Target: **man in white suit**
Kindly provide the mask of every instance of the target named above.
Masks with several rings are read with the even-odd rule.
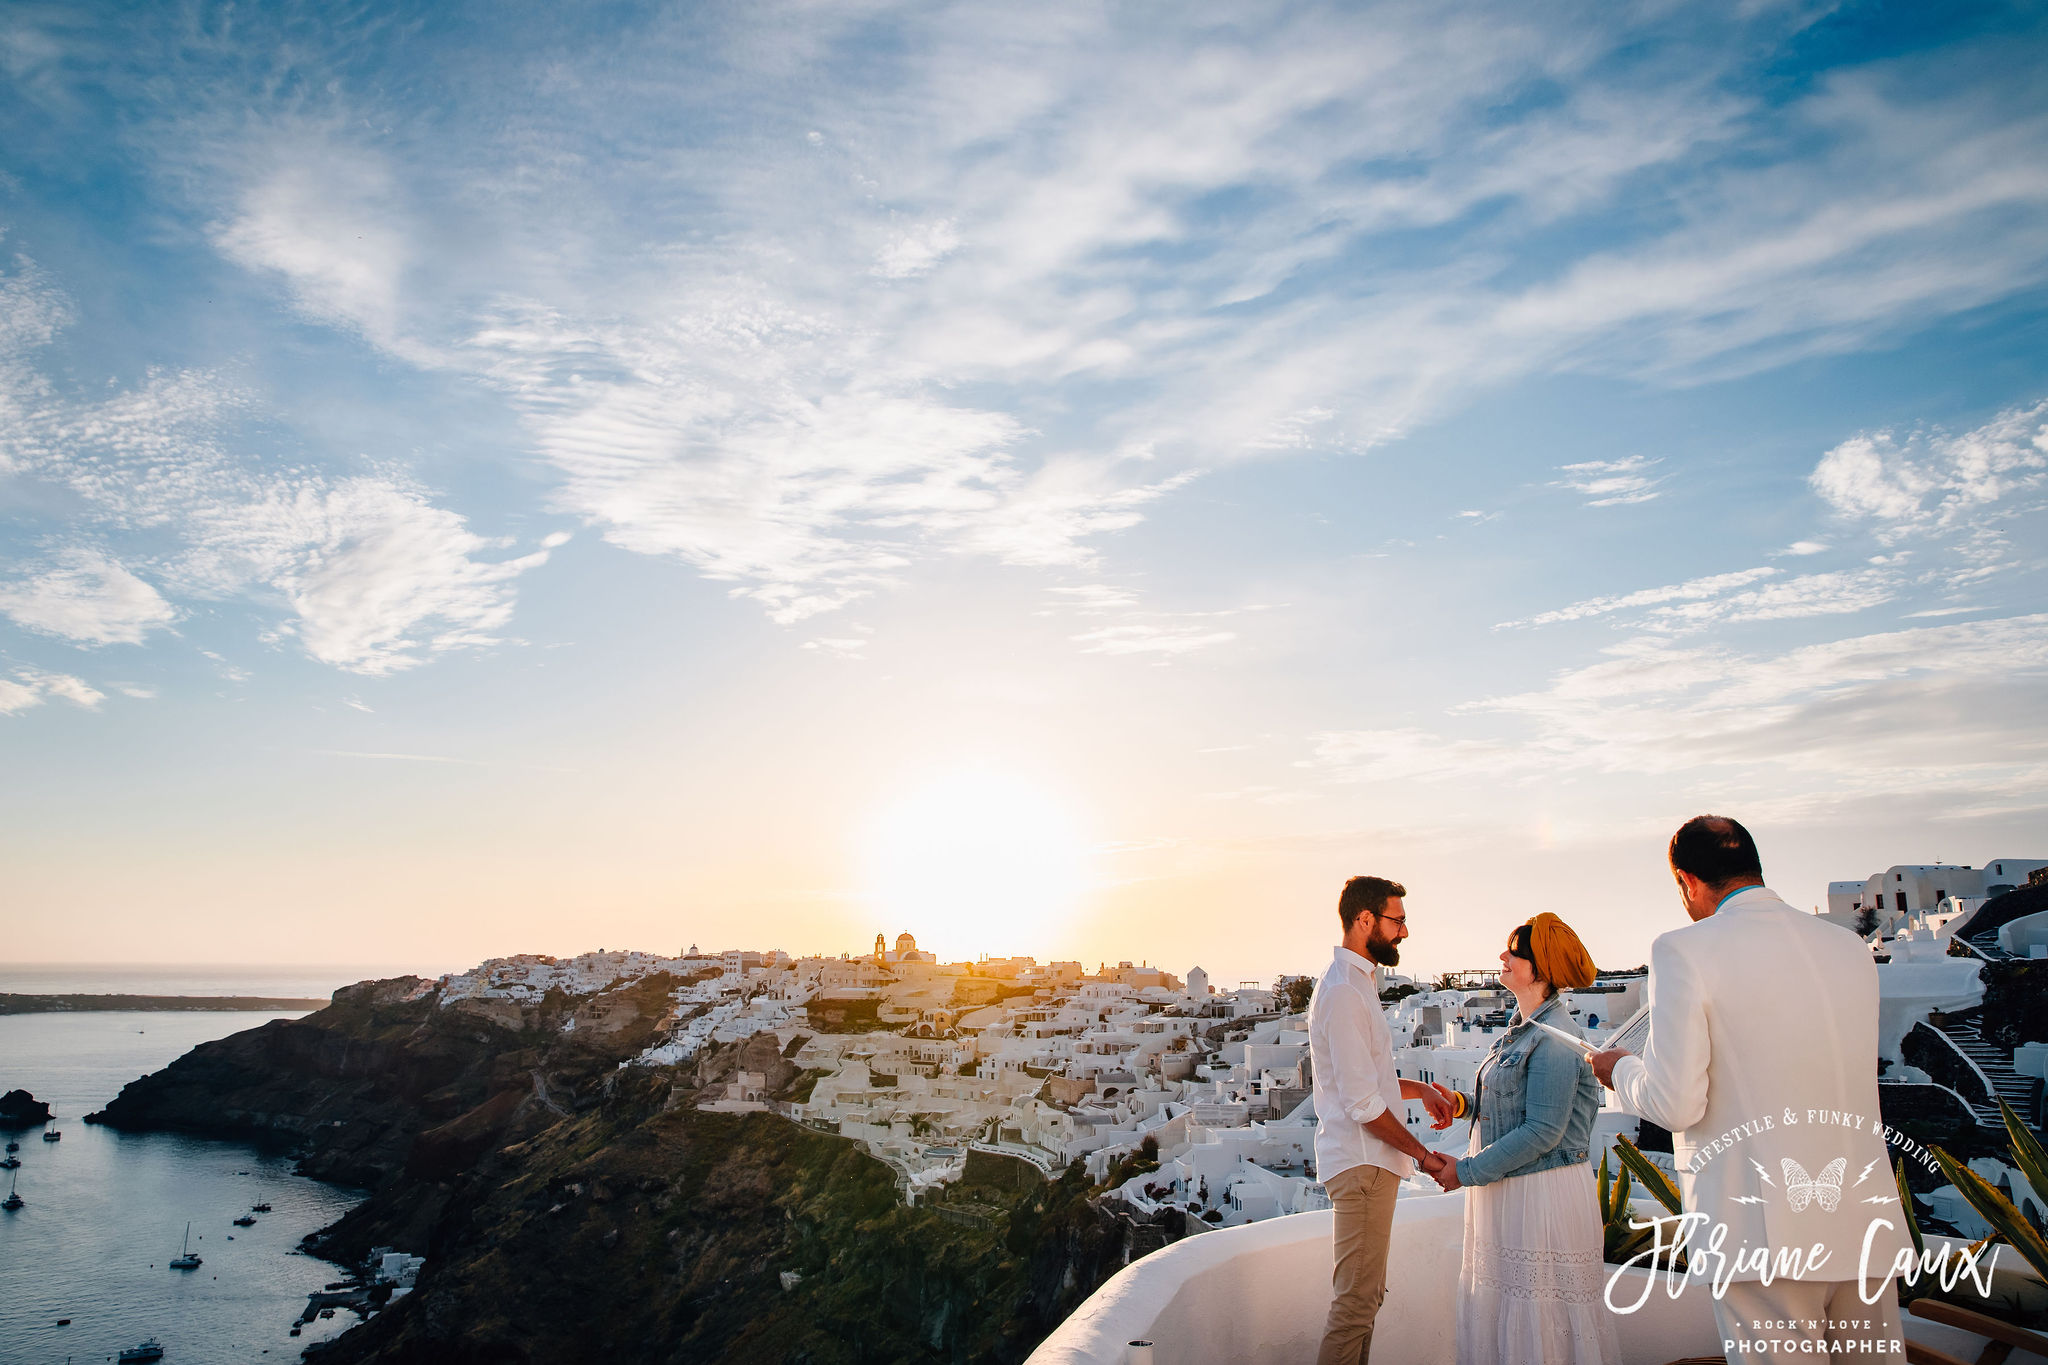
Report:
[[[1728,1281],[1715,1312],[1727,1355],[1899,1354],[1903,1349],[1896,1293],[1888,1283],[1876,1303],[1864,1303],[1858,1289],[1874,1293],[1908,1243],[1878,1114],[1878,976],[1867,946],[1853,933],[1794,908],[1765,887],[1754,841],[1740,823],[1703,815],[1685,823],[1670,841],[1669,861],[1691,923],[1655,940],[1646,990],[1650,1032],[1640,1057],[1613,1049],[1593,1056],[1595,1073],[1627,1110],[1670,1130],[1687,1215],[1697,1215],[1688,1249],[1696,1273],[1712,1270]],[[1702,1254],[1717,1228],[1725,1228],[1720,1257]]]

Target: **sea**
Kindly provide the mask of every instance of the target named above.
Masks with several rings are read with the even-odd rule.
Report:
[[[7,1365],[105,1361],[153,1336],[162,1343],[166,1365],[294,1361],[305,1346],[344,1331],[357,1320],[346,1308],[288,1335],[309,1294],[341,1276],[340,1268],[297,1251],[303,1236],[340,1218],[365,1192],[296,1176],[288,1154],[239,1143],[164,1134],[125,1134],[81,1122],[131,1080],[162,1068],[194,1046],[295,1013],[178,1011],[0,1015],[0,1091],[24,1088],[52,1106],[61,1141],[44,1142],[37,1128],[0,1133],[19,1144],[20,1169],[9,1173],[26,1206],[0,1215],[0,1361]],[[335,967],[0,965],[0,992],[249,996],[316,999],[359,979],[444,970],[371,964]],[[199,1270],[170,1271],[188,1227]],[[251,1228],[231,1223],[259,1202],[272,1206]]]

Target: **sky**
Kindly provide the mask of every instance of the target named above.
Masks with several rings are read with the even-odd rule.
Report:
[[[0,956],[13,961],[469,963],[497,953],[744,946],[837,954],[907,930],[948,959],[999,953],[1205,967],[1221,983],[1317,969],[1349,874],[1404,882],[1417,969],[1484,967],[1515,923],[1546,909],[1577,925],[1601,966],[1634,966],[1682,916],[1663,859],[1671,829],[1702,810],[1741,818],[1794,904],[1891,864],[2048,855],[2048,15],[2027,4],[1178,5],[9,4],[0,22]]]

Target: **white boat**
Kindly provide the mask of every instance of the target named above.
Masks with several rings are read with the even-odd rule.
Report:
[[[11,1212],[18,1210],[23,1207],[25,1203],[14,1189],[14,1179],[19,1179],[16,1175],[10,1182],[10,1193],[4,1201],[0,1201],[0,1208]]]
[[[162,1360],[165,1354],[162,1346],[156,1338],[152,1337],[134,1347],[124,1349],[119,1352],[117,1360],[125,1364],[131,1362],[152,1362]]]
[[[169,1268],[176,1270],[186,1270],[195,1269],[202,1265],[202,1259],[198,1254],[191,1252],[189,1247],[190,1235],[190,1224],[188,1220],[184,1245],[180,1255],[169,1262]]]

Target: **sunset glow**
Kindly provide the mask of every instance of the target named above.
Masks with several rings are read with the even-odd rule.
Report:
[[[868,835],[869,892],[891,938],[905,928],[945,957],[1044,952],[1067,925],[1086,887],[1084,847],[1069,813],[1051,794],[1021,779],[995,772],[964,771],[933,781],[879,810]]]

